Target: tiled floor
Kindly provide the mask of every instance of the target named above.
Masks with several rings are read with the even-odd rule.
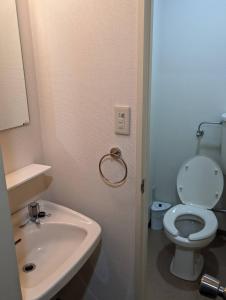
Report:
[[[149,260],[148,264],[149,282],[149,300],[163,300],[167,299],[178,300],[200,300],[209,299],[200,295],[198,291],[199,282],[188,282],[175,277],[169,272],[169,268],[172,256],[174,252],[174,246],[165,236],[163,231],[154,231],[150,230],[149,235]],[[222,281],[226,285],[226,233],[219,233],[210,246],[203,251],[205,262],[204,272],[216,277]]]

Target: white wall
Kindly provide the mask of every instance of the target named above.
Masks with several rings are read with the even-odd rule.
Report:
[[[197,153],[204,153],[219,161],[220,127],[208,127],[199,147],[195,135],[198,123],[202,121],[219,121],[222,113],[226,111],[226,2],[222,0],[154,0],[154,34],[152,92],[151,98],[152,103],[151,110],[152,121],[151,125],[152,131],[152,177],[157,199],[174,203],[177,201],[176,190],[176,179],[177,173],[182,163]]]
[[[101,254],[85,295],[84,299],[115,300],[133,299],[134,287],[135,227],[136,151],[136,115],[138,59],[137,48],[138,32],[138,0],[132,0],[100,0],[96,1],[80,0],[55,1],[47,0],[43,1],[34,0],[29,1],[30,7],[40,106],[43,144],[46,162],[53,166],[53,180],[50,199],[79,211],[95,219],[103,228]],[[101,180],[98,170],[98,164],[101,157],[109,151],[110,147],[115,145],[119,146],[128,165],[129,176],[127,182],[122,187],[116,188],[109,187]],[[114,135],[113,107],[116,104],[130,105],[132,110],[131,137]],[[112,176],[116,175],[115,165],[112,164]],[[73,300],[75,295],[72,291],[70,294]]]

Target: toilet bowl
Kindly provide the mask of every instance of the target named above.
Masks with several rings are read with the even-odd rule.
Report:
[[[164,217],[163,221],[165,234],[176,246],[174,255],[170,267],[171,273],[180,278],[185,280],[194,281],[200,276],[204,264],[204,260],[199,250],[206,247],[215,237],[218,226],[217,218],[211,209],[216,205],[222,195],[224,183],[221,168],[212,160],[204,156],[196,156],[185,163],[181,168],[178,174],[177,181],[177,189],[179,197],[182,203],[175,206],[168,210]]]

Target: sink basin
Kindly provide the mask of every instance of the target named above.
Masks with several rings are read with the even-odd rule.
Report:
[[[17,242],[16,246],[16,252],[23,300],[48,300],[53,296],[76,274],[92,253],[100,240],[101,228],[96,222],[72,210],[48,201],[40,200],[39,203],[42,211],[46,211],[49,216],[42,218],[40,224],[30,222],[20,229],[20,225],[24,223],[27,218],[27,207],[13,215],[14,237]]]

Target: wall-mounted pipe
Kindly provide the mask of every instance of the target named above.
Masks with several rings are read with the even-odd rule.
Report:
[[[202,128],[204,125],[222,125],[223,123],[223,121],[217,122],[209,122],[203,121],[205,122],[201,122],[198,127],[196,134],[197,137],[200,138],[198,137],[203,137],[205,132],[204,131]]]
[[[196,136],[197,138],[201,138],[204,136],[205,132],[203,129],[203,126],[208,125],[221,125],[222,132],[221,141],[221,154],[220,152],[221,160],[221,167],[224,175],[225,174],[226,176],[226,113],[223,113],[221,119],[221,121],[217,122],[207,122],[205,121],[200,123],[196,132]]]
[[[221,146],[221,164],[223,173],[226,174],[226,113],[222,114],[222,129]]]

